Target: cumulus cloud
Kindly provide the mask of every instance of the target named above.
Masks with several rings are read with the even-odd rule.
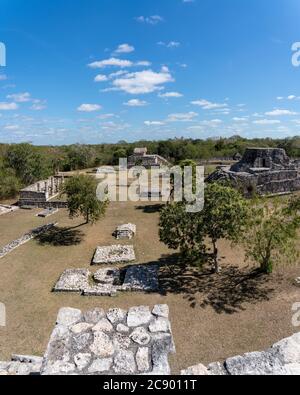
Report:
[[[187,113],[177,113],[169,114],[167,118],[167,121],[170,122],[189,122],[193,120],[200,114],[193,112],[189,112]]]
[[[198,106],[205,110],[220,109],[228,107],[228,104],[224,103],[214,103],[204,99],[199,100],[193,101],[190,104]]]
[[[13,102],[11,103],[4,102],[0,102],[0,111],[9,111],[16,110],[18,109],[18,105],[17,104]]]
[[[133,62],[128,60],[111,57],[113,58],[105,59],[100,61],[96,61],[89,64],[87,66],[93,69],[102,69],[110,67],[120,67],[121,69],[126,68],[134,67],[136,66],[147,67],[151,65],[151,62],[147,61],[141,61]]]
[[[76,109],[80,112],[92,112],[99,111],[102,107],[100,105],[96,104],[82,104]]]
[[[7,96],[7,98],[14,101],[14,102],[21,103],[27,102],[31,101],[31,97],[30,93],[26,92],[24,93],[12,94]]]
[[[46,101],[38,100],[34,100],[33,103],[32,107],[31,105],[31,110],[38,111],[39,111],[43,110],[47,108],[46,103]]]
[[[179,98],[183,97],[183,94],[182,94],[178,92],[165,92],[167,93],[159,94],[159,97],[164,98]]]
[[[102,74],[98,74],[95,78],[94,81],[97,82],[103,82],[108,81],[108,77],[107,76]]]
[[[135,50],[134,46],[130,45],[126,43],[124,44],[119,45],[117,49],[115,51],[116,54],[131,53],[135,51]]]
[[[152,25],[156,25],[164,21],[164,18],[162,16],[158,15],[154,15],[150,16],[140,16],[135,18],[136,21],[140,23],[144,23]]]
[[[174,81],[169,71],[166,67],[163,67],[161,72],[155,72],[151,70],[146,70],[138,72],[130,73],[126,74],[124,77],[115,79],[113,82],[113,86],[118,90],[120,90],[130,94],[146,94],[151,93],[155,91],[163,89],[162,85],[166,83]]]
[[[145,101],[137,99],[133,99],[131,100],[127,101],[129,102],[123,103],[123,104],[130,107],[142,107],[147,105],[149,104]]]
[[[161,126],[165,125],[165,123],[161,121],[144,121],[144,124],[147,126]]]
[[[279,120],[272,120],[266,119],[263,119],[259,120],[253,121],[254,124],[261,125],[274,125],[279,124],[282,122]]]
[[[176,48],[180,47],[181,43],[176,41],[165,42],[161,41],[157,43],[158,45],[163,46],[169,48]]]
[[[289,110],[281,109],[275,109],[275,110],[268,112],[265,113],[265,115],[270,116],[284,116],[293,115],[297,115],[297,113]]]
[[[87,65],[91,68],[97,69],[96,68],[116,67],[124,68],[127,67],[132,67],[134,63],[128,60],[125,60],[112,57],[112,58],[99,61],[93,62]]]

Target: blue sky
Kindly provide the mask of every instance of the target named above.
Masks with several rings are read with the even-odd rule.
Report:
[[[204,138],[239,134],[246,137],[286,137],[300,134],[300,68],[292,65],[292,44],[300,41],[300,0],[85,0],[0,0],[0,41],[6,45],[7,65],[0,68],[0,142],[30,141],[36,144],[96,143],[180,137]]]

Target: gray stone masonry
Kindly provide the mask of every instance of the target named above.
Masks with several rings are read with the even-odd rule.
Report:
[[[162,305],[151,309],[146,306],[133,307],[127,311],[116,308],[106,312],[100,308],[83,313],[79,309],[63,308],[59,311],[56,325],[50,339],[44,358],[41,373],[43,375],[141,375],[145,374],[170,375],[170,370],[168,359],[169,353],[175,352],[170,323],[166,315],[168,308]],[[163,316],[159,315],[163,312]]]

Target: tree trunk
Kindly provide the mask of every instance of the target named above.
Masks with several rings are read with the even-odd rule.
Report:
[[[89,224],[89,212],[87,212],[86,215],[86,224]]]
[[[215,240],[212,241],[213,247],[213,269],[214,273],[219,274],[220,274],[221,269],[220,268],[218,260],[218,254],[217,241]]]

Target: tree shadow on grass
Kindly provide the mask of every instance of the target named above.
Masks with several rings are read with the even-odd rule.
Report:
[[[83,238],[84,234],[79,230],[77,230],[78,226],[73,228],[64,228],[54,227],[44,233],[37,236],[36,239],[41,245],[64,246],[69,246],[76,245],[80,244]]]
[[[165,206],[162,204],[154,204],[152,205],[148,205],[136,206],[137,211],[138,210],[142,210],[142,211],[147,214],[151,214],[160,212],[160,210]]]
[[[160,285],[163,295],[170,293],[179,295],[180,293],[189,303],[192,308],[200,307],[204,309],[211,306],[218,314],[233,314],[245,310],[245,304],[255,304],[269,300],[274,290],[271,283],[273,279],[272,275],[265,275],[256,269],[242,268],[235,266],[227,267],[223,267],[221,275],[214,274],[207,268],[194,267],[180,263],[180,257],[176,254],[167,257],[163,257],[161,261],[160,280]]]

